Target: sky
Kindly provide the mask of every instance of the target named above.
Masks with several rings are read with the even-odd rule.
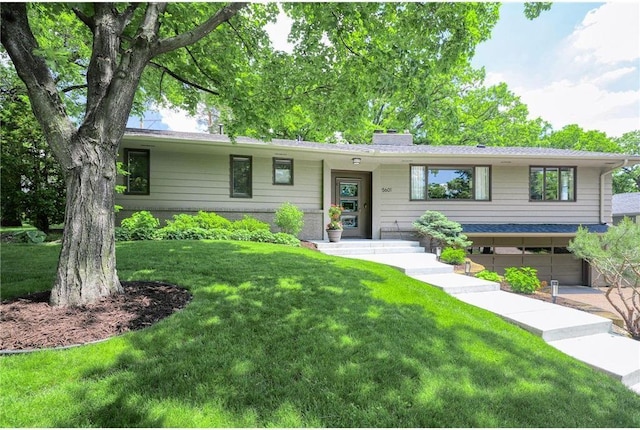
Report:
[[[558,2],[534,20],[526,20],[521,2],[506,2],[500,8],[500,18],[493,30],[491,38],[477,46],[472,66],[485,68],[487,86],[503,82],[528,106],[531,118],[539,117],[551,123],[555,131],[569,124],[577,124],[585,130],[597,130],[605,132],[609,137],[618,137],[626,132],[640,129],[640,3],[636,0],[619,0],[610,3]],[[196,121],[181,112],[161,109],[158,114],[146,115],[144,128],[167,129],[182,131],[203,131]],[[286,50],[286,37],[289,27],[284,20],[270,27],[269,31],[275,48]],[[132,119],[128,126],[140,127],[140,119]]]

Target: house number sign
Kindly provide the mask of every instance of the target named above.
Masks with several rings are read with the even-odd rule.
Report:
[[[386,188],[384,187],[381,189],[383,193],[388,193],[392,192],[392,188],[390,187]]]

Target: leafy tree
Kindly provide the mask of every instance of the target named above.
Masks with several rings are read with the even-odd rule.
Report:
[[[1,196],[2,226],[22,226],[23,215],[40,231],[49,232],[49,225],[63,222],[65,190],[63,178],[56,162],[47,150],[45,139],[32,112],[24,86],[5,63],[0,63],[0,103],[3,107],[0,114],[1,166],[1,179],[2,191]]]
[[[620,153],[621,147],[612,139],[607,136],[604,132],[593,130],[589,131],[585,131],[575,123],[564,127],[560,130],[552,132],[545,138],[541,142],[543,146],[562,149],[571,149],[587,151]]]
[[[194,114],[204,92],[216,98],[216,106],[230,107],[227,133],[270,138],[280,126],[280,117],[309,128],[306,135],[320,141],[340,129],[349,141],[362,141],[370,135],[369,107],[379,106],[386,98],[401,111],[414,102],[413,95],[432,89],[431,82],[469,59],[477,43],[487,39],[499,15],[497,3],[283,3],[283,10],[294,20],[290,40],[296,43],[293,54],[272,51],[264,26],[275,19],[278,10],[276,4],[212,3],[97,3],[93,4],[1,3],[1,36],[3,45],[27,88],[32,108],[53,154],[65,175],[67,200],[62,250],[50,301],[54,305],[83,304],[122,290],[115,269],[113,196],[116,176],[116,155],[130,113],[139,114],[148,102],[184,107]],[[296,124],[288,124],[287,133],[299,134]]]
[[[613,190],[614,194],[633,192],[640,192],[640,165],[624,166],[613,175]],[[615,139],[615,142],[619,145],[621,152],[632,155],[640,155],[640,130],[635,130],[624,134],[620,137]]]
[[[587,229],[581,227],[573,240],[569,244],[568,248],[574,255],[585,260],[601,274],[608,285],[605,295],[607,299],[621,316],[634,339],[640,339],[640,246],[640,225],[633,222],[628,218],[624,218],[620,224],[610,227],[604,235],[589,233]],[[622,306],[611,298],[613,294],[622,299]],[[624,289],[631,292],[630,298],[625,300]]]

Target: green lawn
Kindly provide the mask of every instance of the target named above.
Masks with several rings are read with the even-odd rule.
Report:
[[[122,280],[160,280],[177,283],[191,290],[195,298],[186,308],[150,328],[86,347],[0,357],[0,426],[7,427],[541,427],[640,427],[640,398],[620,383],[553,349],[542,340],[482,310],[474,308],[383,265],[328,256],[303,249],[243,242],[167,241],[118,244],[118,269]],[[4,298],[27,291],[30,284],[41,291],[52,282],[59,245],[2,245],[2,294]]]

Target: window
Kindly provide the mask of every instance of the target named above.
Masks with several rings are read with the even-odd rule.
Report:
[[[437,166],[411,165],[410,170],[410,200],[473,200],[486,201],[490,200],[490,166]]]
[[[244,156],[230,155],[230,196],[238,198],[252,198],[252,158],[249,156]]]
[[[293,160],[289,159],[273,158],[273,185],[293,185]]]
[[[530,167],[530,200],[535,201],[575,201],[575,176],[576,171],[575,167]]]
[[[124,149],[124,168],[129,174],[125,177],[126,187],[125,194],[149,195],[150,191],[150,154],[149,150],[139,149]]]

